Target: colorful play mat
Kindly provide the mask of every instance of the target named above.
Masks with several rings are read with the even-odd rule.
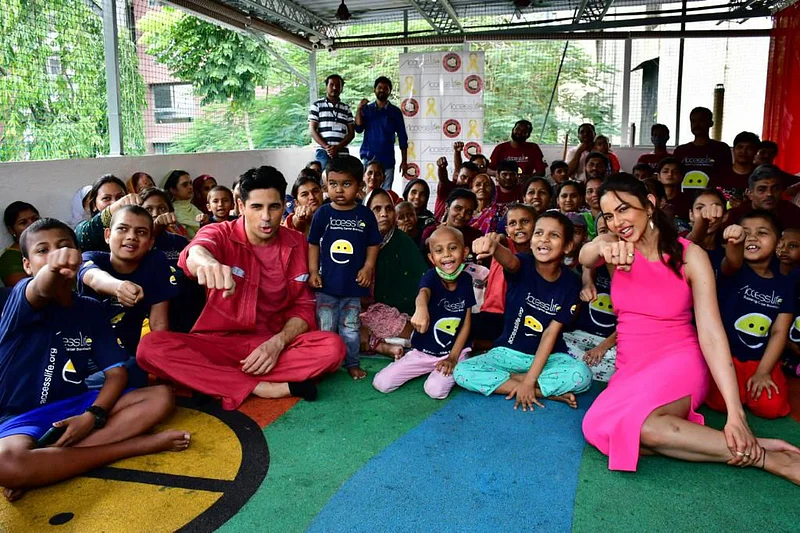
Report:
[[[54,486],[30,491],[15,504],[0,503],[0,531],[156,532],[161,531],[287,532],[304,531],[593,531],[798,531],[800,488],[761,471],[709,464],[692,464],[659,457],[644,457],[636,474],[607,471],[607,459],[585,443],[581,433],[582,417],[601,386],[579,397],[578,411],[553,401],[532,413],[517,411],[500,395],[488,398],[456,389],[445,402],[426,397],[420,378],[385,396],[373,389],[370,378],[356,383],[342,370],[321,382],[318,402],[250,400],[237,412],[223,412],[216,402],[187,397],[165,426],[192,431],[190,450],[129,459]],[[750,424],[759,436],[778,437],[800,444],[800,405],[795,401],[792,417],[770,422],[750,416]],[[719,428],[725,423],[722,415],[703,410],[709,425]],[[369,358],[364,365],[372,377],[387,361]],[[800,400],[800,386],[794,381],[794,400]]]

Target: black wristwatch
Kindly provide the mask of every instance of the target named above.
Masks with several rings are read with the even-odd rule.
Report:
[[[84,411],[90,413],[95,417],[94,429],[99,429],[103,428],[107,424],[108,415],[107,411],[103,408],[96,405],[92,405]]]

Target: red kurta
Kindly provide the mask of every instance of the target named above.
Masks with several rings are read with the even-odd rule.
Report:
[[[136,359],[143,369],[158,376],[169,379],[203,393],[221,398],[225,409],[235,409],[248,397],[259,382],[300,382],[336,370],[344,360],[345,346],[337,334],[316,331],[315,298],[308,285],[307,245],[302,234],[287,228],[280,228],[272,243],[264,246],[278,247],[270,250],[255,249],[246,239],[243,216],[235,221],[204,226],[181,255],[178,265],[190,276],[186,263],[189,250],[196,245],[207,249],[219,262],[232,268],[237,289],[226,299],[220,290],[210,290],[205,308],[190,334],[154,332],[141,339]],[[257,347],[280,331],[290,318],[299,318],[308,324],[310,332],[299,335],[282,352],[276,365],[268,374],[257,376],[243,373],[241,362]]]

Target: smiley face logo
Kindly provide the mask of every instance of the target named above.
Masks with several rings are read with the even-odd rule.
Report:
[[[789,339],[793,342],[800,343],[800,316],[795,318],[795,319],[790,330],[789,335]]]
[[[526,329],[523,333],[527,336],[533,336],[537,334],[541,334],[543,331],[543,327],[540,321],[539,321],[534,317],[528,315],[524,317],[524,325]]]
[[[343,239],[340,239],[333,242],[330,249],[330,256],[333,261],[338,264],[349,264],[350,258],[354,253],[352,244],[348,241]]]
[[[599,293],[596,299],[589,304],[589,316],[593,323],[601,327],[613,327],[615,322],[616,318],[610,296],[609,294]]]
[[[62,370],[62,379],[67,382],[75,384],[80,384],[82,381],[82,379],[75,368],[70,358],[65,364]]]
[[[710,180],[709,176],[703,172],[695,170],[687,173],[684,177],[682,183],[682,190],[691,189],[702,189],[707,187]]]
[[[435,324],[433,328],[434,338],[439,345],[443,348],[445,348],[452,343],[457,333],[461,320],[460,318],[452,317],[440,318]]]
[[[755,349],[760,348],[765,344],[765,340],[769,335],[772,320],[765,315],[758,313],[750,313],[737,319],[734,325],[739,339],[745,346]]]
[[[175,274],[176,274],[176,270],[174,267],[170,266],[170,270],[171,274],[169,280],[170,284],[174,286],[177,285],[177,280]]]

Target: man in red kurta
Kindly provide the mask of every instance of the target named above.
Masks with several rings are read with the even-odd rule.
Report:
[[[191,277],[207,288],[207,303],[191,333],[153,332],[142,338],[137,353],[137,362],[146,371],[222,400],[223,409],[234,410],[251,394],[267,398],[299,396],[311,401],[316,398],[316,388],[310,380],[326,372],[333,372],[341,365],[345,355],[345,345],[337,334],[317,331],[314,296],[308,286],[307,244],[302,234],[280,225],[287,183],[281,173],[272,167],[265,166],[245,172],[239,183],[241,194],[238,204],[242,216],[235,221],[211,224],[202,228],[180,257],[179,266]]]

